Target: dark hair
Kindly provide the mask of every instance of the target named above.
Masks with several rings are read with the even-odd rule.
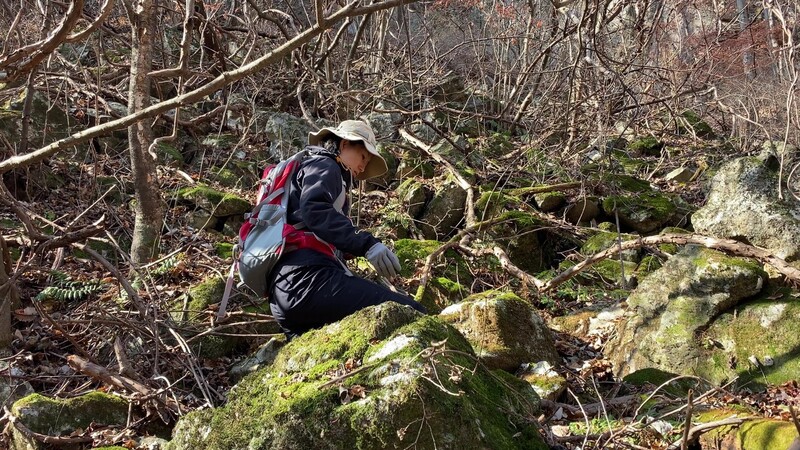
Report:
[[[340,145],[342,138],[331,133],[318,143],[318,146],[325,148],[328,152],[336,156],[340,154],[341,149]]]

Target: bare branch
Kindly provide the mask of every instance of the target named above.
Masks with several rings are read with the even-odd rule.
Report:
[[[791,266],[784,260],[773,255],[770,251],[729,239],[721,239],[695,234],[684,235],[680,234],[665,234],[663,235],[651,236],[624,242],[596,254],[566,270],[547,282],[539,291],[543,293],[550,291],[589,267],[622,251],[666,243],[671,243],[680,245],[695,244],[745,257],[755,258],[763,263],[767,263],[773,266],[788,279],[800,283],[800,270]]]
[[[76,42],[84,39],[104,22],[113,10],[114,4],[114,0],[105,0],[100,13],[96,19],[85,29],[77,33],[68,36],[64,42]]]
[[[127,116],[79,132],[27,154],[10,157],[0,163],[0,174],[17,168],[29,166],[54,155],[63,150],[119,129],[125,128],[144,119],[152,117],[179,106],[189,104],[215,92],[232,83],[261,70],[284,57],[297,48],[321,34],[332,24],[341,19],[415,2],[419,0],[390,0],[359,8],[355,7],[361,1],[354,1],[292,39],[259,58],[239,68],[221,74],[206,84],[194,90],[168,100],[154,104]]]
[[[56,29],[46,38],[30,45],[17,49],[8,56],[4,58],[0,59],[0,69],[6,69],[7,73],[0,81],[8,82],[13,81],[25,75],[35,68],[41,61],[51,53],[68,38],[69,34],[81,17],[83,8],[84,0],[73,0],[70,4],[65,17]]]

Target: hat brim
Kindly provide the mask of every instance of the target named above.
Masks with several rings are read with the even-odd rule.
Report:
[[[315,132],[309,132],[308,137],[308,141],[310,145],[317,145],[326,137],[333,135],[349,141],[362,142],[369,153],[373,155],[362,173],[354,177],[358,180],[365,180],[385,174],[388,170],[387,163],[374,144],[364,139],[362,136],[327,127]]]

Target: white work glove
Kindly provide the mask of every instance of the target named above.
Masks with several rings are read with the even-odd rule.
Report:
[[[365,256],[374,267],[377,273],[381,276],[388,278],[397,275],[401,269],[400,262],[398,258],[387,246],[382,243],[376,243],[367,252]]]

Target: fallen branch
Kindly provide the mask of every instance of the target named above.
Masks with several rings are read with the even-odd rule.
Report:
[[[544,284],[540,290],[540,294],[551,291],[571,278],[595,264],[616,254],[623,251],[649,246],[670,243],[679,245],[694,244],[718,250],[738,256],[753,258],[771,265],[788,279],[795,282],[800,283],[800,270],[791,266],[784,260],[773,255],[770,251],[729,239],[721,239],[695,234],[665,234],[663,235],[651,236],[623,242],[608,249],[594,255],[566,270]]]
[[[607,400],[601,402],[584,405],[580,407],[564,403],[559,403],[544,399],[541,400],[541,407],[555,411],[562,408],[569,418],[582,417],[585,413],[586,417],[591,417],[601,411],[604,404],[610,407],[621,406],[627,406],[631,404],[636,403],[641,399],[636,395],[626,395]]]
[[[463,177],[455,166],[439,154],[431,151],[431,146],[426,144],[418,138],[406,130],[401,128],[399,131],[400,135],[415,146],[422,150],[427,155],[444,166],[456,179],[460,187],[466,191],[467,195],[467,199],[465,208],[466,226],[471,226],[475,223],[474,204],[474,190],[471,184]]]
[[[668,449],[678,448],[683,446],[684,439],[690,442],[696,439],[700,435],[713,429],[725,426],[738,425],[756,418],[754,417],[744,417],[740,418],[729,418],[711,422],[701,424],[693,427],[685,434],[685,438],[682,438],[671,444]]]
[[[163,396],[149,387],[137,381],[121,375],[112,373],[104,367],[90,362],[76,355],[71,355],[67,357],[67,364],[76,371],[97,380],[148,398],[153,398],[169,408],[174,412],[178,414],[184,409],[177,401],[167,396]]]

